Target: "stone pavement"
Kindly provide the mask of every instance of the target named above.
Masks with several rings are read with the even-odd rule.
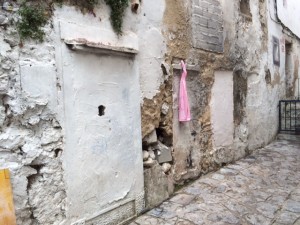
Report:
[[[131,225],[207,225],[243,224],[267,225],[271,224],[276,225],[300,225],[300,136],[294,136],[280,135],[278,139],[266,147],[255,152],[246,158],[225,167],[216,172],[207,175],[203,177],[177,192],[173,197],[156,208],[137,218]]]

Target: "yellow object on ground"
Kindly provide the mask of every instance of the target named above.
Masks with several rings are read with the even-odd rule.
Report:
[[[13,199],[12,189],[10,181],[10,174],[8,169],[3,169],[5,170],[0,170],[0,225],[16,225],[16,220]]]

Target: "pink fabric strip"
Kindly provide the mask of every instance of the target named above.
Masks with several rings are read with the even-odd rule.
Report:
[[[186,85],[186,80],[187,74],[186,65],[183,60],[182,62],[181,60],[182,72],[183,70],[180,82],[179,102],[179,121],[182,122],[190,121],[191,120],[189,103],[188,98],[187,90]]]

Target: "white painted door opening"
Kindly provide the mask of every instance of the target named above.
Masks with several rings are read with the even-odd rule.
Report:
[[[212,88],[211,107],[211,116],[213,135],[213,144],[215,149],[227,147],[231,146],[233,143],[234,123],[233,112],[234,108],[233,93],[233,75],[232,71],[216,71],[214,75],[214,83]]]
[[[86,224],[117,224],[135,215],[143,206],[143,172],[141,143],[140,98],[138,76],[138,69],[134,62],[134,57],[130,57],[69,50],[66,46],[63,46],[63,79],[65,130],[65,142],[64,165],[66,176],[68,207],[67,211],[69,224],[82,221]]]

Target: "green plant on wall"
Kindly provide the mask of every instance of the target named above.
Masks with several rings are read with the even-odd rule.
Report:
[[[45,1],[25,0],[20,7],[19,11],[20,19],[17,25],[21,40],[29,39],[30,38],[36,40],[43,41],[44,36],[45,34],[42,27],[45,26],[52,11],[52,5],[55,3],[60,5],[61,7],[63,3],[73,5],[80,9],[83,13],[88,12],[94,14],[94,9],[97,4],[99,0],[51,0]],[[111,8],[111,13],[110,18],[112,26],[114,30],[118,35],[122,34],[123,19],[125,11],[128,6],[128,0],[104,0],[107,5]]]
[[[123,17],[126,9],[128,5],[128,0],[105,0],[106,4],[110,6],[111,10],[111,15],[110,17],[113,28],[118,35],[122,34]]]
[[[41,6],[37,5],[33,6],[34,5],[28,5],[24,4],[22,5],[21,5],[19,10],[19,14],[21,18],[18,23],[17,26],[21,40],[31,38],[35,40],[43,41],[44,33],[42,29],[42,27],[46,25],[48,18],[46,15],[45,11]]]
[[[95,7],[98,3],[98,0],[70,0],[72,1],[68,1],[66,2],[77,7],[84,13],[89,12],[89,13],[93,13]],[[64,0],[59,0],[62,1]]]

